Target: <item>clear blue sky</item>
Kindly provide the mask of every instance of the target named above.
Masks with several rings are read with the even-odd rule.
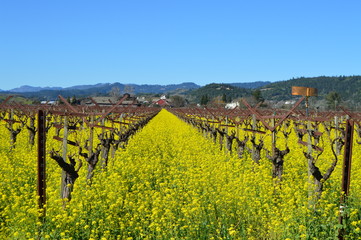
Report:
[[[39,1],[19,0],[0,0],[0,89],[7,90],[23,85],[40,86],[67,86],[114,82],[144,84],[164,84],[192,82],[202,85],[214,82],[220,83],[287,80],[293,77],[333,76],[340,75],[361,75],[361,1],[357,0],[282,0],[215,1],[209,0],[130,0],[126,1],[54,0]]]

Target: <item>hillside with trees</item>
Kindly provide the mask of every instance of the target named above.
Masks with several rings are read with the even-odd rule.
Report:
[[[338,105],[342,105],[351,108],[360,108],[361,106],[358,106],[361,101],[361,76],[340,76],[336,77],[319,76],[321,77],[304,78],[306,77],[295,78],[285,81],[275,82],[264,86],[258,89],[261,91],[263,98],[269,101],[282,101],[296,99],[298,96],[292,96],[291,93],[292,86],[310,87],[318,89],[318,97],[313,97],[313,101],[318,102],[318,104],[333,110]]]
[[[211,103],[213,102],[224,103],[230,102],[241,97],[255,101],[259,101],[267,103],[271,106],[277,104],[282,107],[282,103],[291,100],[296,100],[300,96],[292,96],[292,86],[310,87],[318,89],[318,97],[312,97],[313,106],[323,109],[335,109],[340,105],[353,109],[361,109],[361,76],[341,76],[335,77],[319,76],[321,77],[304,78],[306,77],[295,78],[285,81],[281,81],[267,84],[255,89],[248,89],[235,87],[233,84],[210,84],[192,91],[186,96],[192,102],[198,103],[202,105]]]
[[[329,93],[334,92],[338,93],[342,99],[346,100],[346,101],[350,100],[361,101],[361,76],[345,76],[333,77],[319,76],[321,77],[305,78],[304,77],[289,79],[291,80],[277,82],[266,85],[260,88],[261,92],[265,99],[272,100],[282,100],[289,99],[291,94],[291,86],[299,86],[317,88],[318,90],[318,95],[321,97],[326,97]]]
[[[271,83],[270,81],[258,81],[254,82],[250,82],[234,83],[230,83],[230,85],[235,86],[241,88],[252,89],[256,89],[262,87]]]
[[[214,101],[218,102],[227,103],[232,101],[238,98],[245,97],[251,94],[251,90],[247,89],[241,88],[236,87],[229,84],[222,84],[212,83],[200,88],[196,89],[191,92],[190,92],[189,96],[192,102],[200,103],[202,105],[208,104],[210,102]]]

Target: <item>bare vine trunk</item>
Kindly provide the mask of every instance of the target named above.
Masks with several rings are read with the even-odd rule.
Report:
[[[35,119],[36,118],[32,117],[30,119],[30,125],[28,126],[27,127],[29,134],[29,144],[32,146],[34,146],[35,142],[36,129],[35,124]]]
[[[98,146],[95,151],[91,152],[90,154],[84,153],[82,152],[82,148],[79,149],[79,155],[80,155],[85,158],[85,159],[88,164],[88,169],[87,178],[88,184],[91,184],[91,181],[94,174],[94,171],[98,162],[99,162],[99,157],[101,150],[100,146],[99,148]]]
[[[280,180],[282,179],[284,162],[284,156],[290,152],[289,148],[287,147],[285,150],[281,151],[277,148],[275,147],[273,156],[270,156],[268,153],[266,157],[272,161],[272,176],[273,178],[277,178]]]
[[[323,187],[324,183],[328,180],[335,168],[337,164],[338,160],[338,158],[334,148],[335,142],[339,141],[342,142],[342,141],[339,137],[332,142],[331,147],[334,157],[333,161],[332,161],[331,165],[324,174],[322,174],[320,169],[316,166],[316,162],[317,158],[314,158],[311,154],[304,152],[304,154],[308,161],[308,166],[310,174],[311,173],[315,180],[315,186],[316,200],[319,200],[321,196],[323,191]],[[317,155],[320,156],[321,154]]]
[[[248,140],[248,136],[246,136],[244,140],[240,141],[242,140],[239,140],[239,138],[236,138],[237,148],[237,153],[239,158],[243,158],[243,155],[246,148],[246,144]]]
[[[67,199],[69,202],[71,199],[71,194],[73,190],[73,187],[77,178],[79,177],[78,172],[82,165],[81,162],[79,164],[76,170],[76,167],[75,169],[76,164],[75,159],[69,156],[69,159],[70,163],[67,163],[58,153],[53,150],[51,152],[51,158],[55,160],[65,173],[65,177],[63,178],[63,182],[62,187],[63,185],[62,194],[62,199]]]
[[[263,140],[259,140],[259,141],[258,145],[255,140],[255,138],[252,138],[251,141],[252,145],[252,149],[247,148],[250,153],[252,154],[252,158],[255,163],[259,164],[259,160],[261,159],[261,150],[262,150],[264,145]]]
[[[226,142],[227,150],[231,153],[232,153],[233,141],[236,137],[235,138],[236,133],[234,131],[230,134],[232,135],[226,135]]]

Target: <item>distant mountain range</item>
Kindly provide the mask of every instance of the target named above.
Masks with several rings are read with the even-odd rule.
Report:
[[[45,91],[64,91],[71,90],[69,91],[76,90],[87,90],[96,88],[101,90],[116,87],[123,89],[126,87],[131,87],[135,93],[163,93],[171,91],[178,89],[196,89],[202,87],[192,82],[183,82],[185,83],[177,84],[162,85],[156,84],[142,84],[140,85],[136,84],[106,83],[100,83],[93,85],[78,85],[70,87],[65,88],[59,87],[35,87],[27,85],[24,85],[20,87],[12,89],[7,91],[1,90],[0,91],[4,92],[19,93],[27,93]],[[242,88],[254,89],[272,83],[267,81],[256,81],[258,82],[238,83],[227,83],[230,85]]]
[[[177,93],[177,91],[184,90],[181,92],[185,92],[201,88],[201,86],[191,82],[183,82],[185,83],[177,84],[162,85],[156,84],[140,84],[142,85],[134,84],[110,83],[101,83],[93,85],[78,85],[70,87],[65,88],[59,87],[35,87],[26,85],[6,91],[2,91],[2,93],[15,94],[19,94],[25,97],[34,98],[55,99],[60,95],[67,97],[78,96],[76,97],[93,96],[109,94],[112,90],[116,89],[123,93],[127,92],[131,92],[135,94],[152,94]],[[236,83],[230,84],[238,87],[247,88],[257,88],[268,84],[271,82],[256,82],[252,83]]]
[[[23,86],[9,90],[9,92],[19,93],[30,92],[38,92],[44,90],[60,90],[63,88],[59,87],[35,87],[27,85],[25,85]]]
[[[35,87],[26,85],[16,88],[12,89],[6,92],[21,93],[26,93],[46,91],[72,91],[77,90],[82,91],[86,90],[97,89],[101,92],[107,91],[112,89],[110,88],[116,87],[123,91],[127,87],[128,89],[132,89],[135,93],[158,93],[170,91],[180,88],[188,89],[199,88],[200,86],[196,84],[192,83],[171,84],[169,85],[150,85],[146,84],[140,85],[135,84],[107,83],[101,83],[93,85],[78,85],[70,87],[65,88],[59,87]]]

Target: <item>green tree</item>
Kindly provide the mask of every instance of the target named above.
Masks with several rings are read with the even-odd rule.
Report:
[[[182,96],[176,95],[172,96],[170,98],[172,101],[172,105],[175,107],[184,107],[186,103],[185,99]]]
[[[257,103],[260,102],[264,102],[264,99],[260,90],[261,89],[258,89],[254,91],[253,90],[252,95],[253,97]]]
[[[203,95],[202,95],[200,104],[203,105],[207,105],[209,101],[209,98],[207,94]]]
[[[225,104],[227,101],[227,95],[224,93],[222,96],[222,100]]]
[[[230,103],[232,100],[232,96],[229,95],[225,93],[222,95],[222,101],[225,103]]]
[[[70,100],[70,104],[74,105],[78,104],[78,99],[77,101],[75,94]]]
[[[329,108],[333,108],[335,111],[338,105],[339,105],[341,101],[341,97],[337,92],[333,91],[327,94],[325,98],[328,106]]]

